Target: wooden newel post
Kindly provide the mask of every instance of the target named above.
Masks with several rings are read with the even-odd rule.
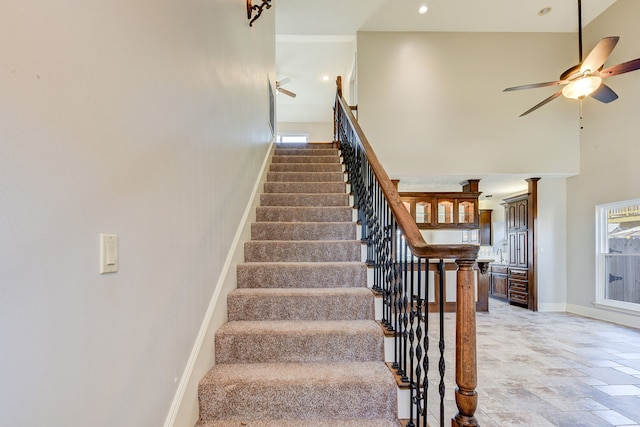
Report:
[[[476,308],[474,282],[474,268],[475,260],[470,260],[455,260],[458,265],[456,303],[457,307],[456,320],[456,383],[455,398],[458,411],[452,420],[452,427],[472,427],[479,426],[474,415],[477,408],[477,394],[476,390],[477,382],[476,335]]]

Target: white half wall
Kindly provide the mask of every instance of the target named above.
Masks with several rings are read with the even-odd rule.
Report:
[[[29,0],[4,0],[0,20],[0,349],[0,426],[161,426],[165,420],[209,305],[270,145],[268,79],[275,80],[275,14],[267,11],[250,29],[244,2],[175,0],[42,2]],[[99,275],[99,233],[118,234],[120,266],[118,273]]]

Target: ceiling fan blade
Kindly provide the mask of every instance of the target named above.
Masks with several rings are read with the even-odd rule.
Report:
[[[600,72],[600,77],[604,78],[625,73],[633,71],[640,69],[640,58],[632,60],[612,66]]]
[[[282,93],[284,93],[284,94],[294,98],[297,96],[296,93],[290,91],[282,88],[280,87],[278,87],[277,90]]]
[[[519,117],[525,116],[526,115],[532,112],[546,104],[558,97],[562,94],[562,90],[560,90],[555,93],[528,110],[520,115]]]
[[[619,36],[612,36],[601,39],[588,55],[581,65],[580,70],[582,72],[593,72],[601,68],[606,61],[619,40]]]
[[[604,103],[608,103],[618,99],[618,95],[609,87],[603,83],[602,83],[599,88],[590,95],[593,98],[599,101]]]
[[[286,77],[279,81],[276,81],[276,86],[281,86],[286,84],[290,82],[291,81],[290,78]]]
[[[547,82],[531,84],[524,85],[507,88],[502,91],[504,92],[527,89],[538,88],[543,87],[554,86],[567,83],[563,80],[558,80],[560,81]]]

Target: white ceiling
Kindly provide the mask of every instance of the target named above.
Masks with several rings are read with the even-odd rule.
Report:
[[[578,32],[577,0],[326,0],[272,0],[276,14],[276,80],[290,79],[285,88],[298,94],[295,99],[281,94],[277,98],[278,122],[330,122],[332,118],[332,106],[335,93],[335,76],[347,76],[355,63],[356,35],[357,31],[429,31],[452,32]],[[463,179],[482,178],[481,189],[485,194],[494,193],[494,198],[515,194],[526,187],[522,176],[499,176],[469,177],[452,176],[448,177],[428,177],[431,184],[444,188],[454,186]],[[582,0],[583,27],[617,0]],[[416,188],[423,186],[424,178],[418,177],[401,181]],[[430,11],[425,15],[417,15],[417,7],[426,2]],[[543,7],[551,7],[551,12],[541,17],[538,13]],[[330,76],[329,81],[322,81],[323,74]]]

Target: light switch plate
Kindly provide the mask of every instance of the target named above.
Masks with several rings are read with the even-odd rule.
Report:
[[[107,234],[100,234],[100,272],[101,274],[118,272],[119,264],[119,240],[117,235]]]

